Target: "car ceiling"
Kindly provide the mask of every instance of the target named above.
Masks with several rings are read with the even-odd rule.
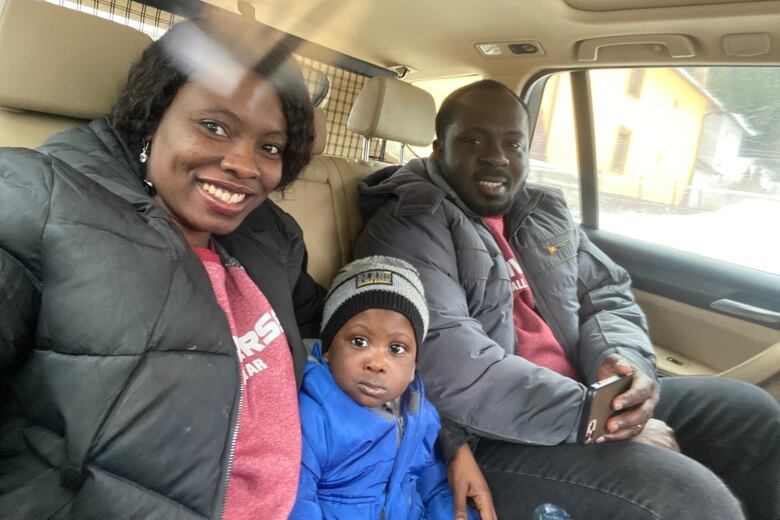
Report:
[[[633,63],[689,66],[701,63],[777,64],[780,60],[780,1],[668,0],[396,0],[243,0],[252,7],[259,21],[318,44],[384,67],[400,64],[409,65],[420,72],[412,79],[477,74],[499,78],[503,76],[527,77],[547,68],[609,66]],[[580,41],[592,38],[659,34],[676,34],[685,36],[694,52],[694,57],[672,59],[664,46],[643,44],[601,47],[596,62],[577,61]],[[765,33],[771,44],[769,52],[756,56],[730,56],[723,52],[724,35]],[[475,48],[475,43],[529,41],[540,42],[544,54],[491,58],[483,57]],[[208,0],[209,4],[238,13],[236,0]],[[640,8],[634,6],[705,3],[711,4]]]

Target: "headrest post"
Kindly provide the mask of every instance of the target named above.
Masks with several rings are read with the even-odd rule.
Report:
[[[405,146],[402,142],[400,149],[400,152],[399,163],[403,165],[404,163],[404,153],[406,145]]]
[[[368,162],[370,157],[369,158],[370,146],[370,137],[363,136],[363,147],[362,151],[361,160],[364,162]]]

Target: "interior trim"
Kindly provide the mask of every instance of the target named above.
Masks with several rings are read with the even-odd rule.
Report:
[[[629,267],[634,287],[698,307],[709,310],[722,316],[730,316],[727,312],[711,309],[711,304],[718,299],[730,299],[774,312],[780,312],[780,276],[709,258],[692,253],[602,230],[584,228],[586,232],[597,245],[619,265]],[[772,324],[749,318],[742,318],[746,321],[780,330],[780,324]]]
[[[590,77],[587,70],[570,72],[574,119],[575,123],[576,145],[578,160],[582,225],[596,230],[599,226],[599,211],[597,165],[597,161],[595,145],[595,125],[591,98]]]
[[[397,74],[393,71],[359,59],[312,42],[300,37],[292,35],[258,21],[257,23],[265,26],[272,33],[278,34],[297,53],[308,58],[325,63],[359,74],[369,77],[382,76],[397,78]],[[205,7],[212,7],[201,0],[136,0],[143,4],[165,10],[184,17],[191,17],[198,13]]]
[[[722,43],[723,51],[726,55],[740,57],[749,57],[766,55],[771,51],[771,39],[768,33],[751,33],[749,34],[733,34],[725,35],[722,39]]]
[[[703,6],[723,4],[746,3],[758,2],[767,0],[563,0],[567,5],[575,9],[586,11],[594,11],[598,12],[640,9],[657,8]]]

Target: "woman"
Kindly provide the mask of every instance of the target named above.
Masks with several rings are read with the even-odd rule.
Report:
[[[305,273],[305,251],[299,227],[266,197],[294,180],[309,160],[313,135],[312,109],[300,72],[283,48],[258,49],[248,42],[264,38],[254,29],[225,28],[203,18],[179,24],[150,46],[130,72],[128,82],[110,116],[53,137],[38,150],[9,149],[0,152],[0,377],[2,386],[0,428],[0,518],[152,519],[286,518],[295,498],[300,460],[300,431],[296,397],[305,355],[301,335],[316,335],[323,291]]]

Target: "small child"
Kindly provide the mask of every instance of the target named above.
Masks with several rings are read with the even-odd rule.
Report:
[[[434,445],[440,428],[438,413],[425,397],[422,381],[414,376],[417,351],[425,336],[429,317],[422,285],[414,268],[404,261],[389,257],[375,256],[354,261],[343,268],[336,276],[325,303],[321,328],[321,347],[316,343],[306,366],[300,396],[303,442],[302,465],[297,500],[290,519],[450,519],[454,518],[454,505],[443,461],[435,453]]]

